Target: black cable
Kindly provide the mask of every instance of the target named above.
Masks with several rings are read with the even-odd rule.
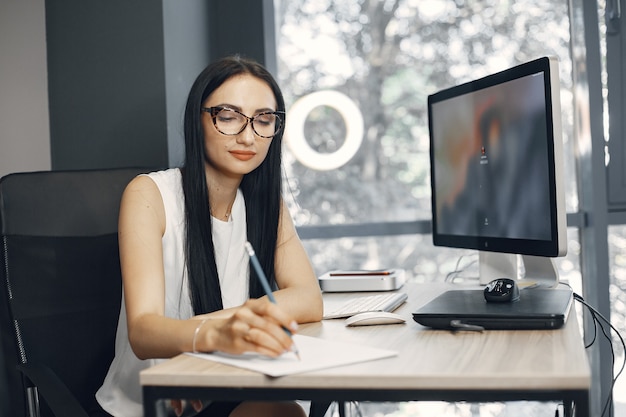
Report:
[[[593,331],[594,331],[592,340],[588,343],[585,345],[585,349],[589,348],[590,347],[595,343],[597,336],[597,318],[593,312],[594,311],[589,310],[589,314],[590,314],[592,318],[592,322],[594,327]]]
[[[619,377],[622,373],[626,367],[626,343],[622,336],[616,328],[612,325],[608,319],[607,319],[600,313],[594,308],[590,305],[578,294],[574,293],[574,297],[588,308],[594,313],[594,318],[596,318],[596,315],[602,319],[612,329],[619,339],[625,354],[625,357],[621,367],[615,378]],[[601,326],[605,335],[608,339],[612,341],[610,335],[606,335],[605,331],[603,326]]]
[[[613,390],[617,380],[624,370],[626,366],[626,344],[623,338],[617,329],[598,311],[584,300],[583,297],[576,293],[573,293],[574,299],[584,305],[589,311],[593,319],[594,325],[594,337],[591,343],[585,347],[589,347],[596,341],[597,325],[599,325],[602,332],[609,343],[613,366],[615,366],[615,355],[612,338],[610,332],[611,329],[618,337],[624,352],[624,359],[620,368],[616,375],[613,378],[610,392],[602,411],[601,416],[604,416],[609,406],[612,402],[613,394]],[[608,334],[603,322],[610,327]]]

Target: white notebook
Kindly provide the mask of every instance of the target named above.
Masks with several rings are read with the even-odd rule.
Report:
[[[294,335],[293,339],[298,349],[301,360],[299,360],[293,352],[286,353],[276,358],[272,358],[254,353],[248,353],[241,355],[232,355],[220,352],[206,353],[187,353],[193,356],[259,372],[274,377],[357,363],[391,357],[397,355],[397,351],[376,348],[355,344],[317,338],[301,335]]]

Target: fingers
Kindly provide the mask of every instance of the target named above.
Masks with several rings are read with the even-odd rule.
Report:
[[[288,329],[290,333],[295,333],[298,327],[295,321],[276,305],[262,299],[263,300],[249,300],[233,314],[230,323],[230,330],[231,336],[234,340],[233,346],[234,350],[246,351],[252,351],[269,356],[277,356],[291,349],[293,344],[291,335],[284,329]]]
[[[249,300],[243,305],[251,310],[257,315],[267,320],[272,321],[279,326],[288,329],[293,333],[297,332],[298,328],[297,322],[291,318],[288,314],[277,305],[270,302],[265,299],[259,299],[255,300]]]
[[[267,356],[276,357],[286,352],[290,349],[292,344],[291,340],[287,335],[286,342],[281,342],[279,341],[267,332],[257,328],[251,328],[246,337],[246,341],[249,347],[247,350],[256,352]],[[285,338],[286,334],[283,337],[281,334],[281,338]]]

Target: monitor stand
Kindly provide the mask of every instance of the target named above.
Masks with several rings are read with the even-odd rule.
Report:
[[[491,281],[498,278],[512,278],[528,286],[538,285],[544,287],[554,288],[559,284],[558,271],[554,262],[553,258],[525,255],[510,254],[493,252],[479,251],[479,281],[481,285],[486,285]]]

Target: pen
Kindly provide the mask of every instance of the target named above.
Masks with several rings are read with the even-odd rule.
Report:
[[[245,246],[252,264],[264,289],[264,290],[270,301],[274,304],[276,304],[276,301],[274,297],[266,276],[257,258],[254,250],[250,242],[246,241]],[[299,360],[301,360],[297,347],[294,342],[294,352]],[[291,331],[288,329],[283,327],[284,331],[291,337],[293,336]]]

